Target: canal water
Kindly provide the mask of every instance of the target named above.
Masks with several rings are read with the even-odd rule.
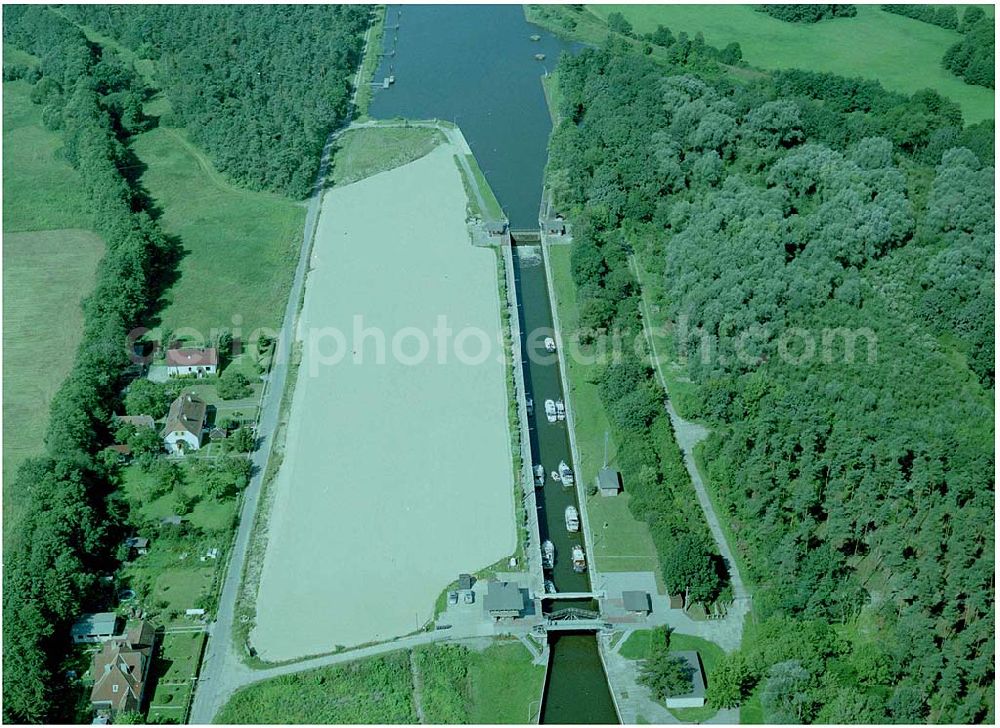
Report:
[[[396,81],[388,90],[376,89],[368,113],[375,118],[436,118],[457,122],[514,229],[536,230],[551,123],[540,79],[554,68],[561,53],[577,49],[526,21],[520,5],[479,5],[391,6],[387,7],[382,62],[376,80],[392,75]],[[557,550],[551,578],[560,592],[586,592],[591,590],[587,573],[574,573],[571,560],[572,544],[583,544],[582,534],[569,534],[565,527],[565,507],[576,504],[576,488],[565,488],[548,475],[564,460],[572,464],[566,421],[548,423],[543,406],[545,399],[564,399],[557,357],[544,351],[543,337],[552,333],[552,311],[541,250],[537,245],[516,245],[514,253],[515,282],[518,292],[526,391],[536,404],[529,422],[532,462],[543,464],[546,474],[538,516],[542,540],[551,539]],[[550,639],[551,660],[541,718],[543,723],[617,723],[617,719],[594,634],[562,633]],[[595,602],[576,603],[556,602],[556,609],[568,606],[596,609]]]

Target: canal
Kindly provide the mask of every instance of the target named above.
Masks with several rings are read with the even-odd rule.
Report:
[[[514,230],[536,230],[551,123],[540,79],[554,68],[561,53],[576,49],[544,30],[526,22],[520,5],[479,5],[391,6],[387,7],[382,64],[375,79],[393,75],[396,83],[388,90],[376,89],[368,113],[374,118],[442,119],[458,123]],[[518,244],[515,237],[514,254],[515,284],[518,293],[526,392],[536,405],[528,421],[533,463],[541,463],[546,473],[538,517],[541,538],[553,541],[556,553],[551,578],[558,592],[590,592],[589,577],[572,569],[571,550],[574,544],[583,545],[582,533],[569,534],[565,525],[565,508],[576,504],[576,488],[565,488],[549,475],[563,461],[573,465],[566,422],[548,423],[543,406],[545,399],[564,399],[557,356],[545,351],[543,339],[552,333],[552,309],[541,250],[537,244]],[[557,633],[550,636],[551,659],[541,717],[543,723],[618,723],[594,633]],[[596,610],[594,601],[579,603],[558,602],[556,608],[574,606]]]

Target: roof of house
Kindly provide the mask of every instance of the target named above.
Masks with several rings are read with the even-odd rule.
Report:
[[[98,635],[113,635],[117,624],[117,615],[113,612],[84,614],[75,622],[71,628],[71,633],[73,636]]]
[[[179,515],[171,515],[161,518],[160,521],[163,524],[176,525],[180,525],[184,519]]]
[[[155,423],[153,417],[146,415],[137,415],[133,416],[125,415],[116,415],[115,418],[119,423],[131,424],[136,427],[144,427],[155,428]]]
[[[668,655],[683,659],[693,668],[692,681],[692,690],[684,694],[671,696],[675,698],[693,697],[704,698],[706,689],[698,651],[672,651]]]
[[[618,471],[607,467],[603,467],[598,474],[599,488],[608,490],[613,489],[617,490],[619,487],[619,475]]]
[[[125,545],[131,548],[147,548],[149,544],[149,539],[145,537],[139,537],[135,536],[133,537],[129,537],[124,540]]]
[[[171,404],[162,434],[166,435],[172,432],[184,430],[200,438],[207,408],[207,403],[192,392],[184,392]]]
[[[207,348],[188,348],[168,349],[166,352],[166,362],[168,366],[218,366],[218,354],[216,349],[212,347]]]
[[[131,447],[126,444],[116,444],[112,445],[107,448],[122,455],[131,455],[132,451]]]
[[[623,606],[626,611],[635,612],[641,611],[646,612],[650,612],[650,597],[648,593],[644,591],[624,591],[622,594],[623,602]]]
[[[484,606],[487,611],[521,611],[524,607],[524,598],[519,587],[516,583],[491,581],[487,585],[487,590],[484,602]]]
[[[91,693],[91,702],[95,704],[109,704],[114,711],[137,710],[141,704],[144,685],[153,652],[154,630],[148,622],[142,622],[128,630],[124,638],[107,642],[93,658],[92,673],[95,681]]]
[[[459,589],[463,590],[467,590],[472,588],[473,584],[473,578],[470,574],[462,573],[459,577],[458,581]]]

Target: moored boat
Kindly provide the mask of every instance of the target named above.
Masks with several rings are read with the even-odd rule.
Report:
[[[556,593],[556,588],[553,581],[549,580],[544,580],[544,590],[546,594],[552,594]]]
[[[566,416],[565,406],[563,400],[560,399],[555,401],[556,415],[558,420],[564,420]]]
[[[565,461],[561,461],[558,470],[561,482],[565,486],[572,486],[574,483],[574,475],[572,470],[566,463]]]
[[[545,337],[544,342],[545,350],[551,353],[555,351],[556,347],[555,340],[551,337]]]
[[[526,408],[528,416],[532,416],[534,413],[533,397],[526,397]]]
[[[574,545],[572,549],[572,558],[573,568],[575,572],[580,573],[584,572],[586,569],[586,559],[584,551],[582,547],[578,545]]]
[[[566,527],[569,532],[575,532],[579,531],[580,525],[578,512],[574,505],[569,505],[565,510],[565,521]]]
[[[553,470],[550,474],[552,480],[557,482],[561,482],[561,478],[559,472],[555,470]]]
[[[555,401],[551,399],[546,399],[544,404],[546,416],[549,422],[553,423],[557,421],[557,409]]]
[[[543,569],[552,569],[554,565],[555,547],[553,543],[549,540],[545,540],[542,544],[541,551],[542,549],[542,563]]]
[[[545,481],[545,475],[544,466],[538,463],[534,468],[534,482],[536,487],[540,487],[544,485]]]

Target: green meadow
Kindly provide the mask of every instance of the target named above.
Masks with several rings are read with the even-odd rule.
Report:
[[[103,242],[90,230],[91,218],[78,175],[59,155],[63,143],[58,133],[47,130],[41,122],[41,107],[30,103],[30,85],[23,80],[3,83],[3,443],[4,517],[15,518],[20,495],[9,489],[18,466],[25,458],[42,452],[50,400],[68,373],[73,362],[83,323],[81,302],[94,286],[96,268],[104,249]],[[23,62],[32,58],[23,52],[16,60]]]
[[[675,32],[702,33],[708,44],[721,47],[735,41],[740,43],[744,59],[751,65],[767,69],[796,68],[877,79],[888,89],[909,93],[931,87],[960,104],[967,124],[994,117],[994,93],[992,89],[969,85],[942,68],[941,60],[946,50],[960,38],[957,32],[883,11],[876,5],[857,5],[857,17],[838,18],[813,24],[792,24],[755,11],[748,5],[697,5],[657,4],[653,5],[592,5],[587,8],[604,20],[610,12],[620,11],[639,33],[653,31],[659,23]]]
[[[245,337],[258,327],[279,328],[298,254],[304,222],[305,204],[269,193],[248,191],[231,186],[214,168],[205,155],[187,139],[185,131],[160,126],[135,138],[133,148],[144,167],[141,182],[162,214],[158,221],[163,232],[178,239],[184,253],[179,265],[179,277],[166,296],[166,305],[160,314],[163,325],[182,335],[181,329],[190,327],[207,337],[213,328],[241,328]]]

